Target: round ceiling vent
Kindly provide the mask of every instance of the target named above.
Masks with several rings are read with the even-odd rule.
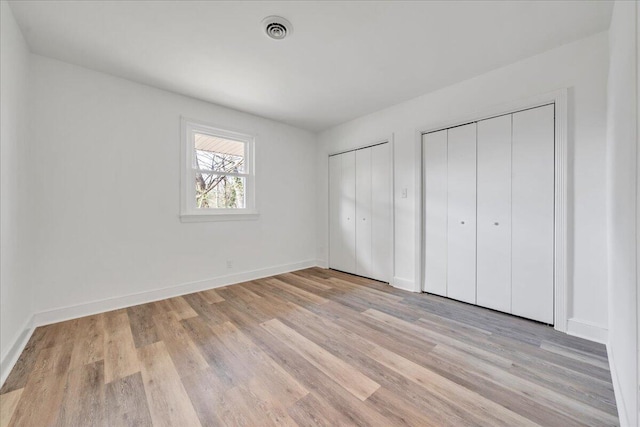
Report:
[[[269,16],[262,20],[262,24],[266,35],[275,40],[282,40],[288,35],[292,33],[292,26],[290,22],[284,18],[277,16]]]

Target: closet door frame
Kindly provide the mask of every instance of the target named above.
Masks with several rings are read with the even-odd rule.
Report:
[[[416,197],[417,201],[415,214],[418,231],[415,239],[416,265],[415,286],[414,291],[423,292],[425,240],[424,218],[425,212],[425,197],[423,185],[424,174],[422,144],[422,138],[424,134],[516,112],[551,104],[555,105],[555,125],[554,134],[555,138],[554,159],[554,199],[555,203],[554,222],[554,329],[563,332],[567,332],[567,308],[568,302],[567,285],[567,134],[567,87],[559,90],[504,104],[475,113],[445,120],[440,120],[428,123],[416,129],[415,134],[415,167],[417,172],[415,178]],[[487,104],[492,104],[490,99]]]
[[[389,165],[390,168],[389,185],[390,192],[389,197],[391,207],[389,229],[391,234],[390,237],[390,251],[391,255],[390,266],[390,273],[389,284],[396,287],[395,268],[395,195],[394,178],[395,174],[394,149],[394,134],[392,133],[383,138],[377,139],[365,144],[356,146],[352,148],[329,152],[327,159],[327,172],[329,175],[329,158],[333,156],[368,148],[383,144],[388,143],[390,152]],[[330,250],[331,244],[330,240],[331,232],[330,214],[327,216],[327,260],[330,260]],[[329,186],[326,196],[328,209],[327,211],[329,214],[331,210],[330,204],[331,200]],[[405,289],[401,285],[400,288]]]

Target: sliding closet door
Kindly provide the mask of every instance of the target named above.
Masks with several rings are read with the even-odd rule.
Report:
[[[356,221],[356,274],[367,277],[372,277],[372,166],[372,148],[366,148],[355,151],[356,177],[356,193],[355,201],[356,211],[355,215]]]
[[[423,145],[424,191],[425,203],[424,207],[425,217],[425,266],[423,291],[447,297],[447,150],[447,130],[440,131],[423,135]]]
[[[554,105],[513,113],[512,170],[512,313],[521,316],[551,324],[554,320],[553,312],[554,290]]]
[[[476,123],[449,129],[447,146],[448,162],[447,184],[448,188],[448,221],[447,270],[447,297],[476,304]]]
[[[371,278],[389,283],[391,279],[392,262],[391,207],[391,144],[385,143],[371,148],[371,164],[372,204],[372,234],[371,238],[372,254],[372,265]]]
[[[477,304],[486,307],[506,312],[511,312],[511,125],[512,115],[506,115],[478,122],[477,134]]]

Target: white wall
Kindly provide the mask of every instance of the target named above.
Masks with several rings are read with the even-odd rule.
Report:
[[[638,343],[637,292],[637,200],[638,145],[637,140],[637,60],[638,56],[637,33],[637,2],[617,1],[614,7],[610,31],[610,64],[608,84],[607,184],[607,227],[609,302],[609,352],[617,401],[622,425],[636,426],[638,422],[637,389],[638,382],[637,347]]]
[[[569,309],[570,324],[578,328],[576,332],[598,338],[606,334],[607,315],[604,164],[606,116],[606,83],[608,56],[607,33],[600,34],[566,45],[463,82],[337,126],[320,134],[318,150],[318,259],[328,260],[327,179],[327,155],[332,152],[363,145],[387,137],[393,133],[395,142],[395,276],[400,285],[417,289],[421,285],[415,282],[421,265],[417,255],[419,248],[419,162],[420,156],[417,131],[430,125],[469,116],[493,106],[527,98],[565,87],[569,87],[568,154],[569,221],[568,225]],[[408,188],[409,198],[400,198],[402,188]]]
[[[0,335],[1,375],[4,380],[7,369],[20,349],[15,344],[25,338],[31,314],[31,290],[24,274],[24,266],[20,260],[27,249],[22,245],[25,240],[24,213],[24,203],[27,197],[23,183],[23,174],[21,168],[24,164],[27,141],[27,117],[29,56],[28,49],[7,2],[2,1],[0,5],[0,124],[0,315]]]
[[[33,128],[30,185],[34,201],[29,220],[36,229],[33,271],[35,284],[35,312],[40,312],[99,301],[108,301],[36,317],[39,321],[59,320],[61,314],[75,315],[166,296],[160,289],[188,284],[169,292],[175,294],[284,269],[293,269],[315,264],[315,135],[289,126],[110,76],[33,54],[32,59]],[[256,135],[257,202],[260,218],[255,221],[181,223],[179,218],[180,196],[180,115]],[[234,261],[233,269],[227,269],[226,260]],[[147,293],[136,297],[120,298],[139,293]]]

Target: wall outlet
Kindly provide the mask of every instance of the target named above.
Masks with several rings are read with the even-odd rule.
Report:
[[[401,198],[407,198],[408,196],[408,190],[407,188],[403,188],[401,191]]]
[[[226,263],[227,269],[232,269],[233,267],[233,261],[229,260],[227,260]]]

